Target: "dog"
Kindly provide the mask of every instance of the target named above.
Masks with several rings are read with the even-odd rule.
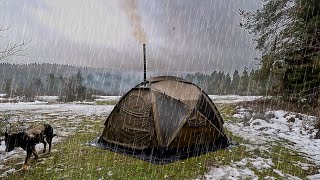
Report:
[[[36,144],[43,143],[44,145],[43,153],[47,152],[46,151],[46,145],[48,142],[49,146],[49,153],[50,153],[52,145],[52,138],[57,135],[53,133],[53,127],[48,124],[44,124],[35,127],[26,131],[15,133],[5,133],[5,143],[6,147],[5,151],[8,152],[12,151],[15,147],[20,147],[24,149],[27,153],[23,167],[24,170],[28,170],[29,161],[31,157],[32,153],[35,157],[35,162],[38,158],[38,155],[35,148]]]

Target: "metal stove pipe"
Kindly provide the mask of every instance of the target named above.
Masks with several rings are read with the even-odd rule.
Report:
[[[143,58],[144,62],[144,82],[146,82],[146,48],[144,43],[143,46],[143,52],[144,60]]]

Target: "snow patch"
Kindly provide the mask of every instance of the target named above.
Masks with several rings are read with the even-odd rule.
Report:
[[[254,173],[254,171],[253,171],[246,167],[247,168],[240,168],[228,166],[222,166],[218,168],[213,168],[205,175],[203,176],[208,180],[222,180],[227,179],[231,180],[244,179],[255,179],[257,180],[258,178]]]
[[[217,95],[209,95],[209,96],[215,104],[216,103],[234,103],[246,101],[254,101],[254,100],[262,98],[262,96],[247,96],[231,95],[223,95],[225,96]]]
[[[310,180],[319,180],[320,178],[320,174],[317,174],[308,176],[306,177]]]
[[[282,111],[281,109],[276,111],[270,111],[266,112],[260,117],[253,114],[251,118],[246,122],[242,122],[234,123],[226,122],[226,127],[234,134],[248,140],[254,144],[264,144],[267,142],[271,142],[275,141],[284,140],[288,141],[290,143],[284,143],[285,147],[292,148],[298,151],[303,155],[305,154],[307,158],[320,165],[320,139],[313,139],[318,130],[314,126],[317,120],[317,118],[313,116],[310,116],[298,113]],[[247,114],[250,110],[242,108],[238,108],[238,113],[233,116],[235,117],[244,118],[243,114]]]

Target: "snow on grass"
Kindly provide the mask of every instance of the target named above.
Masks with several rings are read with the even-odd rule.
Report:
[[[94,96],[96,97],[95,101],[117,101],[122,97],[120,96]]]
[[[231,162],[231,164],[229,165],[224,165],[216,167],[210,168],[210,171],[204,175],[205,178],[210,180],[210,179],[214,180],[231,179],[258,179],[258,176],[254,173],[253,168],[257,171],[263,171],[266,169],[270,169],[274,165],[271,158],[267,158],[267,159],[260,157],[256,157],[258,158],[243,158],[242,160],[235,162]]]
[[[44,114],[45,113],[56,113],[56,112],[60,115],[69,114],[82,115],[89,116],[96,115],[100,115],[106,112],[110,112],[113,108],[113,106],[108,106],[110,105],[104,106],[100,106],[80,104],[71,103],[65,104],[48,104],[44,102],[30,102],[28,103],[20,102],[18,103],[0,103],[0,112],[3,111],[12,111],[13,114],[15,110],[16,111],[21,111],[36,112]]]
[[[259,115],[254,113],[252,114],[249,112],[251,111],[244,108],[238,108],[238,113],[232,117],[237,117],[244,118],[244,121],[236,123],[226,123],[226,127],[234,134],[243,138],[255,144],[265,144],[266,142],[283,141],[283,145],[289,148],[292,148],[300,152],[302,156],[305,156],[309,159],[316,163],[314,164],[320,165],[320,139],[313,139],[318,130],[316,130],[314,126],[316,122],[316,117],[306,115],[297,113],[283,111],[281,110],[273,111],[269,111]]]
[[[233,103],[247,101],[253,101],[257,99],[262,98],[262,96],[247,96],[231,95],[222,95],[224,96],[218,95],[209,95],[209,96],[215,104],[216,103]]]
[[[255,179],[257,180],[258,178],[254,173],[253,171],[246,167],[242,169],[242,168],[233,167],[229,166],[222,166],[220,167],[211,169],[205,176],[206,179],[211,180],[222,180],[227,179],[231,180],[244,179]]]
[[[232,115],[224,116],[226,129],[235,136],[241,138],[240,143],[240,147],[245,147],[244,151],[246,155],[240,155],[245,157],[235,162],[227,162],[219,166],[210,168],[210,170],[205,176],[206,179],[257,179],[257,177],[267,179],[298,179],[305,178],[309,174],[315,174],[306,178],[311,179],[318,179],[320,172],[313,171],[319,167],[320,141],[314,138],[317,131],[314,126],[318,118],[303,114],[278,110],[279,111],[254,112],[250,109],[244,108],[240,106],[236,107],[235,111],[231,105],[233,110],[229,110],[228,106],[218,106],[224,108]],[[296,169],[291,173],[289,169]],[[244,171],[245,169],[249,171]]]
[[[36,96],[36,99],[40,101],[49,102],[57,102],[59,98],[59,96]]]
[[[41,102],[32,102],[26,103],[20,102],[18,103],[6,103],[0,104],[0,119],[7,115],[11,116],[6,126],[12,127],[18,126],[22,126],[24,127],[12,128],[14,130],[24,129],[35,124],[44,123],[48,123],[53,126],[54,132],[58,136],[53,138],[53,147],[52,151],[57,151],[54,147],[54,145],[76,132],[81,131],[81,129],[86,129],[90,130],[90,123],[84,126],[80,125],[83,120],[90,121],[95,121],[96,118],[106,118],[113,108],[115,106],[105,105],[88,105],[71,103],[67,104],[49,104]],[[14,168],[6,165],[8,161],[16,160],[21,161],[17,164],[22,164],[24,160],[26,153],[22,148],[16,148],[10,152],[5,152],[5,144],[2,140],[0,147],[0,172],[2,172],[0,178],[6,176],[7,174],[12,172]],[[40,156],[42,154],[43,144],[38,144],[36,148]]]
[[[319,174],[311,175],[312,176],[308,176],[306,177],[310,180],[319,180],[320,178],[320,171],[319,169]]]
[[[248,109],[239,107],[237,112],[234,117],[245,119],[243,122],[226,122],[227,129],[236,135],[248,140],[253,144],[241,144],[246,147],[246,151],[253,151],[258,150],[262,152],[271,150],[267,144],[268,142],[281,141],[285,140],[291,143],[284,143],[284,146],[295,149],[306,154],[306,156],[314,161],[320,161],[319,156],[320,142],[311,138],[316,132],[313,125],[316,117],[282,111],[270,111],[263,114],[254,114]],[[77,132],[82,132],[84,128],[90,131],[90,122],[80,128],[79,125],[83,121],[88,119],[94,121],[96,117],[101,119],[106,118],[114,106],[106,105],[93,105],[72,103],[64,104],[48,104],[44,102],[21,103],[12,103],[0,104],[0,118],[7,114],[11,114],[10,123],[17,123],[22,120],[29,125],[34,123],[45,122],[51,124],[54,128],[54,132],[59,135],[52,140],[54,144],[60,142],[67,137]],[[210,168],[209,172],[204,176],[208,179],[258,179],[258,172],[272,169],[276,163],[262,155],[261,157],[257,156],[253,157],[245,157],[238,161]],[[19,159],[21,165],[25,156],[25,152],[21,148],[17,148],[13,151],[8,153],[4,152],[5,149],[4,142],[0,146],[0,171],[3,177],[9,172],[13,171],[11,166],[6,164],[6,162],[15,159]],[[227,103],[231,103],[248,100],[254,100],[261,97],[257,96],[248,97],[232,96],[210,96],[216,102]],[[293,179],[298,179],[295,177],[284,173],[279,170],[275,169],[275,173],[281,176]],[[301,166],[305,169],[310,168],[309,164],[297,162],[297,165]],[[41,143],[37,147],[38,152],[44,147]],[[317,179],[318,175],[314,175],[307,178],[313,179]],[[118,100],[119,96],[110,98],[112,100]],[[265,179],[276,179],[271,176]],[[53,144],[53,152],[57,150]]]

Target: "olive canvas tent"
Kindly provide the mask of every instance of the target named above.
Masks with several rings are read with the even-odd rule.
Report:
[[[106,120],[104,130],[95,145],[109,150],[125,154],[157,164],[163,164],[172,162],[177,160],[195,156],[221,149],[227,148],[230,143],[223,130],[223,120],[216,107],[207,94],[194,84],[178,77],[168,76],[161,76],[146,80],[133,88],[122,97],[116,105]]]

